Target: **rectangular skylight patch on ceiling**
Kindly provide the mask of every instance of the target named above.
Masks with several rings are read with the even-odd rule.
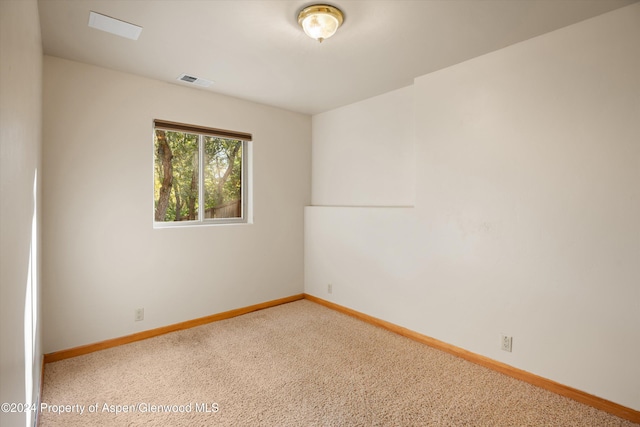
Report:
[[[133,40],[138,40],[143,28],[139,26],[104,15],[91,11],[90,10],[89,24],[88,22],[89,27],[114,34],[119,36]]]

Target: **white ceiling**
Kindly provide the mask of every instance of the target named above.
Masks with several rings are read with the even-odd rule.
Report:
[[[334,0],[328,2],[344,10],[345,22],[334,37],[321,44],[307,37],[297,25],[297,11],[315,2],[300,0],[39,0],[44,53],[178,84],[175,78],[184,73],[216,81],[208,90],[300,112],[315,114],[411,84],[414,78],[638,1],[634,0]],[[87,27],[90,10],[144,27],[138,42]]]

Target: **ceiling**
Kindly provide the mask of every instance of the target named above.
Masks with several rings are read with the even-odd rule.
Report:
[[[412,84],[414,78],[638,1],[628,0],[330,0],[345,13],[345,21],[334,37],[321,44],[307,37],[298,25],[296,19],[299,9],[314,3],[304,0],[39,0],[39,7],[44,53],[187,86],[175,79],[183,73],[215,81],[211,87],[202,89],[304,113],[315,114]],[[137,42],[87,27],[90,10],[144,27]]]

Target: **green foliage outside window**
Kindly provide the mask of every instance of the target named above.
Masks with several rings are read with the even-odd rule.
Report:
[[[155,211],[155,221],[165,222],[202,220],[201,215],[205,218],[242,218],[242,181],[243,141],[183,132],[155,129],[155,182],[154,189]],[[200,197],[204,198],[204,207],[200,209]],[[203,155],[202,164],[202,174],[200,168],[200,155]]]

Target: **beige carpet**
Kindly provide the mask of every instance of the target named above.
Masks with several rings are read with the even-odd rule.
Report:
[[[55,405],[78,405],[64,410],[84,409],[83,415],[76,412],[61,414],[45,411],[40,416],[40,426],[525,426],[631,426],[635,424],[476,365],[307,301],[303,300],[234,318],[91,354],[46,365],[43,398],[53,412]],[[174,405],[166,412],[152,413],[153,405]],[[116,414],[117,405],[138,412]]]

